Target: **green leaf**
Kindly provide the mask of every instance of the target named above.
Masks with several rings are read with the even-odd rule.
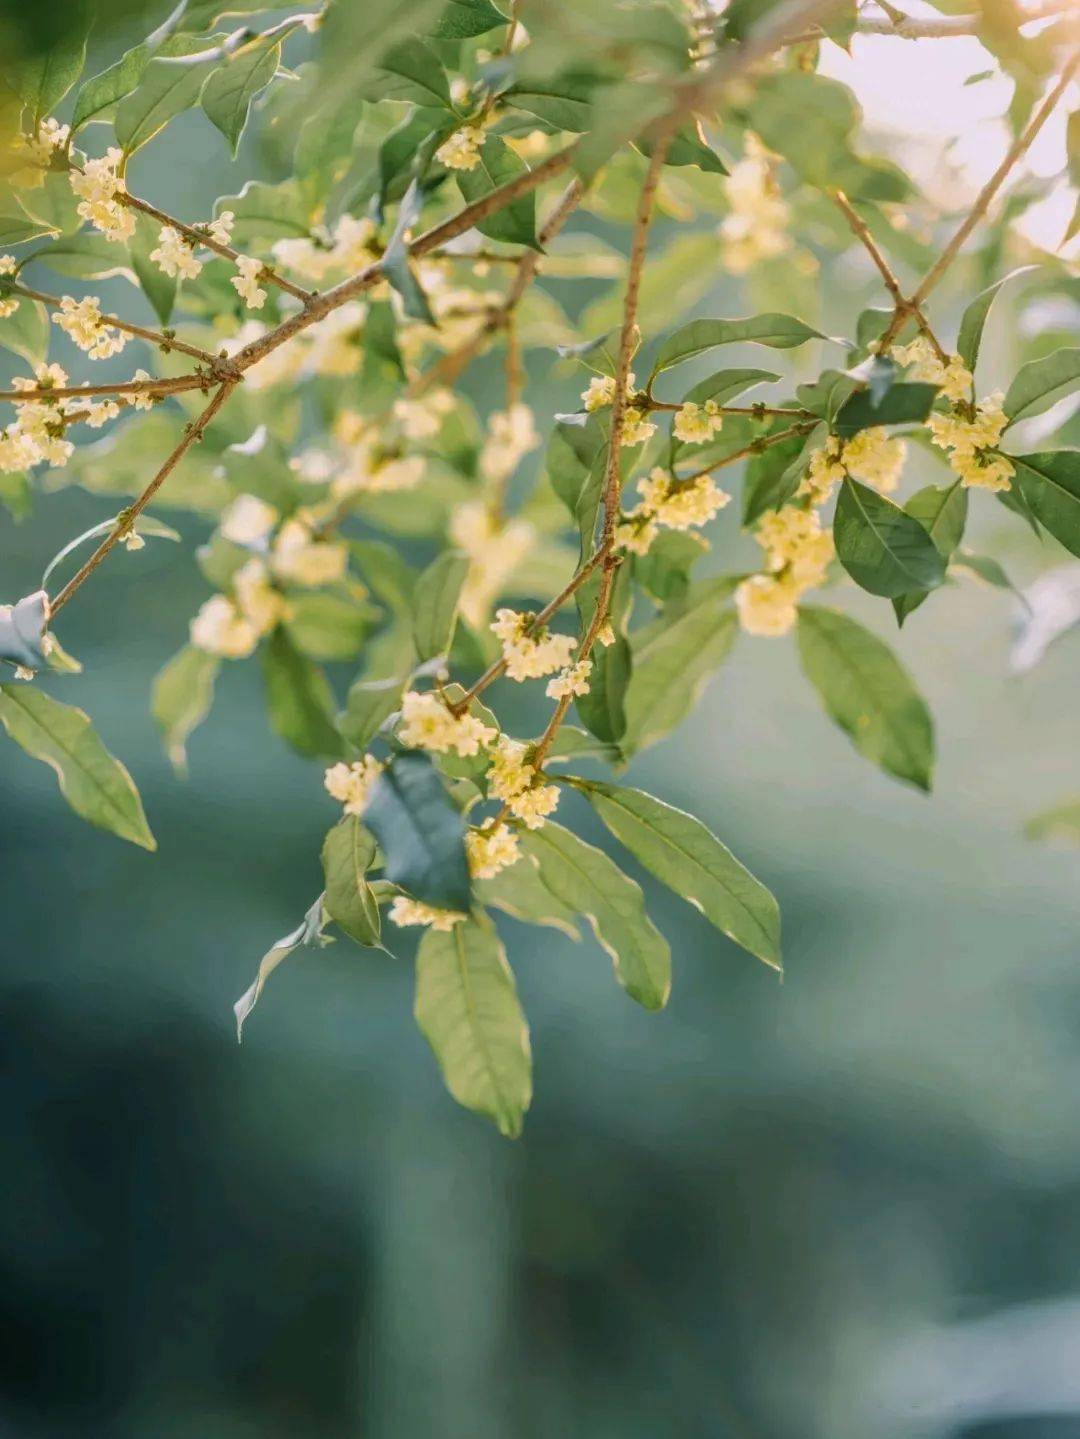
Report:
[[[707,173],[712,173],[726,176],[729,172],[721,157],[689,127],[674,136],[670,144],[664,163],[669,166],[678,167],[694,166]],[[638,147],[647,155],[651,155],[652,146],[645,142],[639,142]]]
[[[248,181],[237,195],[220,197],[214,204],[214,214],[219,217],[224,211],[231,211],[236,219],[231,241],[239,248],[252,247],[279,239],[308,236],[312,217],[300,186],[293,178],[274,185],[256,181]]]
[[[857,584],[870,593],[891,598],[921,589],[930,590],[943,582],[945,571],[945,561],[922,525],[895,504],[868,487],[847,478],[843,482],[836,510],[833,529],[838,559]]]
[[[1026,838],[1037,841],[1073,845],[1080,844],[1080,801],[1073,801],[1052,808],[1035,816],[1026,823],[1023,831]]]
[[[710,399],[722,406],[754,386],[779,380],[778,374],[757,369],[723,369],[696,384],[684,397],[684,402],[701,404]]]
[[[531,856],[523,855],[512,865],[491,878],[477,881],[474,885],[477,899],[482,906],[498,908],[520,922],[555,928],[577,942],[581,939],[580,931],[574,922],[574,912],[556,898],[542,881],[536,861]]]
[[[417,579],[413,600],[413,635],[418,659],[425,661],[448,653],[457,621],[459,596],[470,565],[468,557],[461,552],[450,550],[442,553]]]
[[[355,815],[345,815],[341,821],[328,832],[322,850],[322,861],[326,885],[325,904],[329,916],[352,938],[364,947],[380,946],[380,918],[378,905],[365,876],[375,861],[376,849],[374,838]]]
[[[1043,358],[1031,361],[1021,368],[1007,390],[1003,408],[1011,424],[1030,418],[1043,412],[1074,389],[1080,378],[1080,348],[1062,348]]]
[[[0,320],[0,346],[20,356],[33,366],[41,362],[47,357],[50,335],[50,327],[47,312],[40,302],[21,298],[14,313]]]
[[[314,945],[324,946],[332,941],[323,933],[326,922],[324,906],[324,896],[320,895],[308,911],[303,921],[294,931],[278,940],[264,956],[260,962],[255,981],[234,1005],[237,1027],[237,1039],[241,1041],[244,1022],[255,1006],[269,977],[282,961],[298,948]]]
[[[43,648],[43,639],[48,623],[47,595],[44,588],[24,597],[12,606],[0,606],[0,660],[34,670],[45,668],[46,660]]]
[[[617,867],[610,857],[551,820],[540,829],[523,835],[523,847],[539,862],[542,881],[561,902],[587,918],[599,942],[612,957],[617,978],[629,995],[647,1009],[662,1009],[671,991],[670,948],[647,914],[640,887]]]
[[[57,775],[61,792],[77,815],[95,825],[148,850],[156,850],[156,842],[148,826],[139,794],[126,767],[106,750],[84,711],[58,702],[35,687],[14,683],[0,685],[0,719],[10,737],[33,757],[51,766]]]
[[[490,1117],[504,1136],[517,1138],[532,1097],[531,1054],[528,1028],[502,944],[490,923],[471,919],[454,925],[450,932],[426,931],[416,955],[415,1017],[440,1066],[448,1091],[465,1107]]]
[[[653,874],[698,909],[720,931],[767,964],[780,970],[780,914],[775,898],[698,819],[639,790],[574,779],[570,782],[583,792],[612,833]]]
[[[963,537],[968,511],[968,491],[958,480],[946,487],[928,486],[914,494],[904,506],[905,511],[923,526],[941,555],[948,561]],[[926,599],[930,591],[918,590],[893,598],[893,606],[899,624]]]
[[[135,233],[130,245],[130,254],[133,268],[143,291],[163,326],[169,323],[178,290],[178,280],[176,276],[168,277],[150,257],[150,252],[157,247],[161,227],[142,213],[137,213]]]
[[[611,764],[619,763],[621,756],[618,746],[598,739],[583,729],[563,723],[554,739],[548,754],[548,762],[572,759],[596,759]]]
[[[933,725],[925,704],[905,670],[882,641],[847,616],[823,607],[803,606],[799,610],[798,645],[802,668],[822,699],[830,716],[851,738],[858,751],[888,773],[923,790],[930,790],[934,755]]]
[[[1070,553],[1080,556],[1080,450],[1058,450],[1010,457],[1016,469],[1014,484],[1026,506],[1034,516]]]
[[[411,38],[393,46],[381,56],[375,80],[365,91],[369,98],[407,101],[423,107],[452,108],[447,75],[435,52],[420,39]]]
[[[413,179],[400,204],[395,227],[382,258],[382,272],[401,298],[405,314],[426,324],[436,324],[421,286],[411,268],[405,235],[418,218],[423,205],[423,191],[418,181]]]
[[[742,319],[701,319],[688,322],[661,343],[652,371],[657,374],[719,345],[740,342],[752,342],[780,349],[796,347],[812,339],[828,339],[824,335],[793,316],[774,313],[769,313]]]
[[[904,423],[921,423],[929,413],[938,392],[934,385],[915,382],[899,382],[892,384],[877,404],[869,388],[857,391],[840,406],[833,427],[839,436],[846,438],[865,428]]]
[[[702,536],[692,531],[665,531],[658,535],[644,556],[633,555],[632,567],[634,578],[644,590],[662,605],[684,597],[689,590],[691,569],[708,550],[709,546]]]
[[[634,753],[657,741],[679,725],[694,707],[708,681],[730,652],[738,631],[737,619],[727,603],[735,583],[724,580],[707,582],[692,590],[684,610],[672,621],[665,616],[633,635],[633,674],[626,696],[627,730],[621,742],[625,754]]]
[[[131,93],[137,86],[152,56],[152,49],[143,42],[124,53],[119,60],[97,75],[85,81],[76,95],[71,124],[71,132],[73,136],[86,124]]]
[[[338,728],[345,739],[362,751],[366,750],[384,722],[400,705],[404,679],[394,678],[380,681],[355,681],[349,689],[345,710],[337,717]]]
[[[467,913],[472,903],[464,843],[465,824],[426,753],[408,753],[395,756],[374,783],[363,819],[376,838],[385,857],[385,877],[421,901],[438,908]]]
[[[458,40],[471,38],[507,23],[507,17],[499,12],[489,0],[448,0],[445,9],[431,32],[434,38],[442,40]]]
[[[489,133],[480,151],[480,162],[475,169],[456,172],[456,178],[464,200],[469,204],[478,202],[493,190],[526,172],[527,167],[499,136]],[[478,221],[476,227],[479,232],[497,241],[540,248],[536,236],[535,195],[531,192],[516,199],[485,219]]]
[[[579,530],[581,557],[585,557],[592,549],[603,486],[607,452],[607,426],[600,413],[593,413],[577,424],[577,417],[559,419],[552,433],[545,455],[546,470],[553,489],[569,510]]]
[[[604,742],[617,743],[627,731],[627,720],[625,703],[632,672],[632,656],[630,646],[625,637],[617,633],[614,642],[607,646],[595,645],[591,655],[593,665],[589,680],[589,692],[576,696],[575,703],[578,715],[591,733]]]
[[[554,130],[581,133],[589,129],[592,119],[592,100],[596,87],[595,80],[587,76],[562,75],[549,83],[538,77],[531,77],[520,85],[511,86],[501,97],[503,101],[536,117]]]
[[[84,224],[78,213],[80,198],[72,190],[68,173],[52,171],[43,175],[43,183],[34,189],[18,192],[16,197],[21,208],[31,218],[56,236],[73,235]],[[23,264],[31,257],[24,257]]]
[[[1016,268],[980,292],[965,308],[958,331],[957,352],[968,370],[974,372],[977,364],[984,329],[989,312],[998,293],[1005,284],[1022,274],[1034,272],[1038,266],[1028,265]]]
[[[33,251],[27,260],[39,261],[58,273],[78,278],[110,278],[117,275],[131,278],[131,272],[127,265],[128,256],[124,248],[106,239],[104,235],[87,232],[71,235]]]
[[[296,647],[310,658],[320,662],[352,659],[359,652],[379,611],[365,601],[328,591],[308,591],[290,593],[285,628]]]
[[[249,117],[252,100],[273,80],[281,60],[281,41],[269,45],[254,43],[233,54],[209,76],[201,95],[201,105],[204,112],[227,140],[234,158]]]
[[[214,685],[220,666],[219,658],[188,644],[168,661],[155,678],[151,693],[151,712],[161,734],[168,758],[175,769],[182,772],[186,767],[186,742],[191,733],[206,719],[212,704]]]
[[[73,16],[72,22],[62,37],[49,48],[16,63],[6,77],[20,100],[30,112],[29,130],[36,133],[40,121],[53,113],[61,101],[78,79],[85,63],[87,31]]]
[[[825,429],[822,425],[822,434],[796,435],[772,445],[750,457],[744,478],[742,523],[744,528],[750,527],[769,510],[778,509],[795,494],[801,480],[808,454],[823,441]]]
[[[37,238],[55,233],[53,227],[41,221],[29,218],[25,215],[0,215],[0,246],[6,248],[24,243]]]
[[[341,739],[333,723],[335,708],[333,694],[322,671],[299,651],[280,627],[271,636],[261,653],[269,719],[274,732],[300,754],[313,757],[339,757],[342,751]]]
[[[180,55],[167,58],[155,58],[148,63],[135,89],[123,98],[117,106],[114,127],[117,141],[126,155],[130,155],[154,137],[169,121],[198,103],[202,89],[212,71],[221,63],[218,57],[206,60],[198,60]],[[192,42],[193,52],[212,48],[216,42],[211,38],[198,42]]]

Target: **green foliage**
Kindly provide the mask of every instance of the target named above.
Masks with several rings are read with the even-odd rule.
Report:
[[[191,645],[186,645],[168,661],[155,678],[151,692],[151,712],[162,737],[166,752],[175,769],[182,771],[186,768],[186,743],[192,732],[206,719],[213,702],[214,684],[221,665],[219,659]]]
[[[918,520],[869,487],[847,477],[843,484],[837,505],[834,527],[837,557],[856,583],[872,594],[893,598],[918,590],[934,588],[944,580],[945,566],[943,557],[924,527]]]
[[[468,912],[471,906],[470,882],[464,847],[464,823],[430,760],[423,754],[411,753],[396,755],[374,784],[363,819],[382,849],[386,878],[430,906],[456,912]]]
[[[346,815],[327,835],[322,852],[325,886],[324,902],[327,913],[344,932],[363,946],[378,946],[380,942],[380,918],[378,905],[366,876],[376,860],[376,847],[374,838],[355,815]]]

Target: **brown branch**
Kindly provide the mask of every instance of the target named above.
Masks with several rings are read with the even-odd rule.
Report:
[[[740,415],[770,417],[809,417],[812,412],[801,408],[772,407],[763,404],[746,406],[718,406],[716,412],[722,415]],[[643,394],[634,396],[634,403],[651,411],[678,412],[682,409],[682,403],[664,402]]]
[[[208,390],[215,381],[215,376],[198,373],[167,379],[105,383],[97,385],[38,387],[22,390],[0,391],[0,401],[23,403],[28,401],[115,395],[134,396],[147,394],[156,396],[181,393],[197,389]]]
[[[717,461],[687,475],[677,477],[681,483],[691,482],[760,452],[789,438],[810,433],[820,421],[815,420],[787,428],[753,440],[749,444]]]
[[[117,524],[73,577],[49,604],[50,619],[56,615],[131,529],[136,520],[189,449],[200,439],[208,426],[227,399],[236,381],[228,381],[222,384],[200,416],[187,426],[184,436],[134,503],[122,512]]]

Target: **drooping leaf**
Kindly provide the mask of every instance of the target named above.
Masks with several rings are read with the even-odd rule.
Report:
[[[799,610],[798,647],[803,669],[820,696],[830,717],[850,736],[858,751],[885,771],[926,791],[930,789],[934,755],[933,724],[925,704],[909,677],[886,645],[854,620],[829,608],[803,605]]]
[[[603,852],[552,821],[523,837],[523,848],[538,861],[543,882],[568,908],[587,917],[598,941],[612,957],[617,979],[630,996],[647,1009],[660,1009],[666,1004],[671,984],[670,952],[666,941],[649,919],[640,887]]]
[[[31,685],[12,683],[0,685],[0,718],[9,736],[33,757],[49,765],[56,773],[62,794],[77,815],[95,825],[150,851],[156,849],[156,842],[148,826],[139,794],[127,769],[104,746],[84,711],[61,703]]]
[[[921,524],[943,557],[948,561],[963,537],[968,511],[968,491],[958,480],[947,487],[928,486],[914,494],[904,506],[905,511]],[[921,589],[893,598],[893,606],[899,624],[924,601],[930,592]]]
[[[218,657],[187,644],[160,670],[153,683],[151,694],[151,712],[161,734],[168,758],[175,769],[182,771],[186,768],[186,742],[191,733],[206,719],[213,701],[214,683],[221,664]]]
[[[780,349],[796,347],[812,339],[828,339],[823,334],[795,317],[776,313],[769,313],[742,319],[701,319],[691,321],[677,330],[661,343],[653,368],[655,375],[719,345],[741,342],[752,342]]]
[[[342,742],[332,720],[336,709],[332,692],[323,672],[298,650],[286,633],[279,627],[270,637],[261,652],[269,719],[274,732],[299,753],[311,757],[339,757],[342,751]]]
[[[1033,360],[1021,367],[1007,390],[1003,404],[1004,413],[1008,416],[1010,425],[1042,413],[1077,387],[1080,382],[1080,347],[1060,349],[1040,359]]]
[[[960,322],[957,343],[957,352],[968,370],[974,372],[978,360],[984,328],[991,308],[999,292],[1004,285],[1020,275],[1033,272],[1038,266],[1028,265],[1016,268],[983,290],[972,299],[965,309]]]
[[[458,185],[467,204],[475,203],[495,189],[524,173],[527,167],[499,136],[489,133],[480,151],[480,162],[474,169],[457,172]],[[497,241],[539,248],[536,236],[535,195],[530,191],[476,224],[476,228],[483,234]]]
[[[427,755],[415,752],[395,756],[374,783],[362,820],[374,835],[384,855],[386,877],[414,897],[437,908],[467,913],[471,906],[470,882],[464,846],[465,824]]]
[[[822,425],[822,434],[796,435],[772,445],[751,456],[747,466],[744,481],[742,522],[744,527],[750,527],[768,511],[779,508],[795,495],[805,469],[805,456],[819,445],[824,437],[825,429]]]
[[[326,922],[324,896],[320,895],[308,911],[303,921],[296,929],[277,941],[263,957],[258,967],[255,981],[234,1005],[238,1043],[242,1038],[242,1032],[245,1021],[255,1006],[271,974],[295,949],[314,945],[323,946],[332,942],[323,932]]]
[[[461,1105],[490,1117],[506,1137],[518,1137],[532,1096],[531,1053],[528,1028],[502,944],[490,922],[470,919],[454,925],[447,933],[428,929],[419,946],[416,959],[415,1019],[437,1058],[448,1090]]]
[[[543,884],[536,861],[530,856],[524,854],[517,862],[490,878],[477,881],[475,885],[476,898],[482,906],[498,908],[520,922],[555,928],[574,940],[581,940],[580,932],[574,921],[574,913]]]
[[[378,905],[366,877],[375,859],[376,847],[374,839],[356,815],[345,815],[339,823],[328,832],[323,846],[322,857],[325,881],[325,906],[330,917],[352,938],[362,945],[372,947],[379,945],[381,923]]]
[[[573,780],[574,785],[584,793],[608,828],[654,875],[698,909],[718,929],[742,947],[774,968],[780,969],[780,914],[775,898],[698,819],[639,790],[590,781]]]
[[[418,657],[422,662],[448,653],[457,621],[459,596],[470,565],[468,557],[459,551],[444,551],[418,578],[413,597],[413,636]]]
[[[925,529],[918,521],[883,496],[866,486],[847,478],[842,485],[834,520],[834,534],[837,558],[858,585],[870,593],[891,598],[919,590],[933,589],[943,582],[946,563]]]
[[[395,227],[382,258],[382,270],[387,279],[400,296],[405,314],[426,324],[434,325],[435,321],[421,286],[411,268],[405,236],[419,216],[423,201],[423,193],[419,182],[413,179],[401,202]]]
[[[231,56],[210,75],[202,91],[200,101],[203,111],[228,142],[235,157],[249,116],[252,101],[274,78],[281,60],[281,41],[268,44],[253,43]]]
[[[1014,487],[1034,517],[1072,554],[1080,556],[1080,450],[1058,450],[1010,457],[1015,467]]]

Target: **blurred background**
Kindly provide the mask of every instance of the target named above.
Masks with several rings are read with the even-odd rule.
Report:
[[[939,593],[896,634],[887,606],[847,587],[834,598],[897,647],[935,713],[941,762],[929,800],[867,766],[821,712],[788,640],[741,641],[686,727],[633,765],[629,780],[699,814],[779,896],[788,968],[782,983],[634,868],[676,958],[672,1003],[660,1016],[639,1011],[618,989],[600,947],[500,919],[532,1028],[538,1092],[521,1141],[511,1144],[451,1101],[412,1019],[411,939],[394,935],[395,958],[341,944],[296,956],[278,972],[238,1048],[231,1009],[269,943],[294,926],[318,889],[320,840],[335,816],[316,768],[287,752],[265,724],[257,665],[227,665],[213,715],[191,742],[188,782],[172,775],[148,716],[147,686],[208,590],[191,556],[209,524],[161,506],[187,542],[120,557],[64,617],[62,639],[87,670],[55,692],[85,707],[136,777],[161,849],[151,857],[80,824],[57,797],[52,775],[5,744],[0,765],[0,1140],[7,1179],[0,1190],[0,1432],[23,1439],[380,1439],[580,1436],[584,1439],[1075,1439],[1080,1430],[1080,853],[1035,847],[1020,832],[1031,814],[1080,792],[1080,640],[1066,635],[1023,675],[1009,669],[1019,605],[1007,592],[964,584]],[[943,175],[945,160],[973,188],[1001,153],[1009,82],[962,83],[988,62],[974,40],[934,47],[896,152]],[[192,217],[271,163],[254,134],[236,162],[198,114],[185,117],[133,164],[132,189]],[[116,506],[74,488],[43,497],[22,525],[0,516],[0,581],[7,600],[35,587],[46,558]],[[1068,559],[978,494],[969,540],[1026,585]],[[888,127],[914,46],[855,41],[853,65],[837,51],[832,70],[858,82],[871,124]],[[1052,320],[1002,305],[988,332],[988,385],[1005,378],[1034,329],[1075,326],[1076,302],[1064,286]],[[820,280],[818,302],[835,333],[876,292],[854,254]],[[581,386],[537,351],[529,361],[540,425]],[[502,403],[498,366],[474,366],[468,387],[482,413]],[[745,313],[746,294],[728,279],[700,299],[700,313]],[[1032,158],[1035,179],[1063,165],[1060,126]],[[726,526],[715,568],[736,568],[753,551]],[[1055,244],[1053,205],[1029,233]],[[102,56],[121,49],[124,36],[100,33]],[[563,296],[572,311],[590,299],[586,285]],[[947,294],[934,312],[951,334]]]

